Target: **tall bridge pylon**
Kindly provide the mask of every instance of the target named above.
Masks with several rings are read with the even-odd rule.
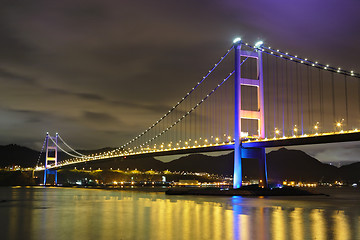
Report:
[[[44,180],[44,185],[46,185],[47,178],[47,174],[48,176],[50,174],[55,176],[54,184],[57,185],[57,170],[51,169],[48,168],[51,166],[57,166],[58,160],[57,162],[58,152],[57,144],[58,140],[58,133],[56,133],[55,137],[50,136],[48,132],[46,135],[46,152],[45,161]]]
[[[267,187],[266,159],[265,148],[243,148],[241,142],[241,119],[248,119],[257,120],[258,124],[258,135],[260,139],[265,139],[264,106],[264,90],[262,62],[262,50],[263,42],[258,42],[255,46],[255,51],[247,51],[241,49],[242,44],[240,38],[234,40],[235,56],[235,82],[234,89],[235,87],[234,120],[234,136],[235,140],[234,151],[234,164],[233,187],[236,188],[240,188],[242,184],[242,164],[241,162],[243,158],[251,158],[259,160],[260,174],[259,187]],[[244,86],[257,87],[257,110],[243,110],[241,102],[241,87]],[[252,58],[256,59],[257,62],[256,67],[257,74],[256,75],[256,79],[241,78],[241,57]]]

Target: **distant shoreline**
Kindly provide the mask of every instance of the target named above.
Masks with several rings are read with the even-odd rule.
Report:
[[[225,191],[218,188],[185,187],[157,187],[159,186],[151,187],[126,187],[92,186],[52,186],[30,185],[25,186],[0,186],[0,187],[5,188],[57,188],[80,189],[104,190],[119,191],[147,192],[150,193],[166,193],[166,191],[169,191],[168,195],[180,195],[225,196],[238,196],[249,197],[272,196],[270,197],[279,196],[286,196],[290,197],[294,196],[334,196],[343,197],[355,193],[360,195],[360,188],[356,187],[345,186],[339,187],[323,187],[323,186],[312,188],[293,188],[287,189],[287,193],[282,192],[272,193],[264,193],[262,189],[246,189],[232,190],[232,189]],[[238,193],[232,192],[230,191],[238,191]]]

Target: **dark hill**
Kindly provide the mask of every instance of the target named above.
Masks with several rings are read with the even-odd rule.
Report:
[[[31,167],[35,166],[38,160],[39,156],[39,152],[36,151],[26,147],[21,146],[14,144],[4,146],[0,146],[0,167],[12,166],[16,165],[20,165],[23,167]]]
[[[269,180],[278,181],[284,180],[315,181],[325,181],[342,180],[352,182],[359,181],[360,175],[360,163],[355,163],[337,168],[333,166],[323,163],[301,151],[282,148],[276,151],[273,151],[267,154],[267,163]],[[153,157],[139,158],[119,158],[103,161],[97,161],[75,165],[79,169],[83,168],[102,169],[137,169],[142,171],[151,169],[160,171],[168,169],[172,171],[205,172],[229,176],[233,174],[233,152],[225,155],[215,157],[199,154],[195,154],[180,158],[167,163],[157,160]],[[40,153],[28,148],[12,144],[13,145],[0,146],[0,167],[19,165],[23,167],[34,167],[38,159]],[[258,161],[251,159],[246,159],[242,161],[243,169],[243,174],[245,178],[254,179],[258,179]],[[85,154],[89,154],[107,151],[113,149],[107,148],[96,150],[78,151]],[[65,155],[59,151],[59,160],[65,159]],[[39,162],[44,163],[44,152]]]
[[[224,155],[220,157],[216,157],[199,154],[192,154],[194,155],[185,156],[167,163],[165,163],[167,169],[171,171],[178,171],[199,172],[203,172],[219,174],[230,175],[233,173],[233,154]]]
[[[19,165],[22,167],[34,167],[37,163],[40,156],[39,163],[44,163],[45,159],[45,151],[40,155],[40,152],[31,149],[26,147],[21,146],[14,144],[9,144],[11,145],[0,146],[0,169],[8,166]],[[109,151],[114,149],[110,148],[103,148],[96,150],[79,150],[78,152],[83,153],[81,154],[87,155],[95,153],[99,153]],[[58,162],[69,158],[67,155],[59,151],[58,154]]]
[[[174,160],[166,164],[167,168],[172,171],[178,171],[201,172],[206,172],[220,175],[231,176],[234,170],[233,165],[234,152],[230,153],[225,155],[219,156],[214,157],[200,154],[191,155]],[[244,177],[249,178],[258,178],[259,174],[258,169],[258,161],[251,159],[244,159],[242,162]]]
[[[115,169],[128,170],[126,169],[132,170],[136,169],[142,171],[150,170],[151,169],[161,171],[166,170],[165,164],[161,161],[157,160],[152,157],[136,158],[127,158],[122,157],[118,158],[115,158],[107,160],[102,160],[96,161],[90,162],[92,163],[86,162],[81,164],[77,164],[75,168],[79,169],[83,168],[88,169],[91,167],[93,169],[111,169],[109,168]],[[75,166],[71,166],[72,169]]]
[[[353,163],[348,165],[342,166],[339,170],[340,179],[343,180],[351,182],[360,182],[360,162],[356,162],[358,163]]]
[[[326,164],[322,163],[316,159],[308,155],[304,152],[297,150],[290,150],[283,148],[276,151],[273,151],[267,154],[268,174],[270,179],[283,179],[296,180],[303,181],[301,180],[314,181],[329,181],[333,180],[337,178],[339,173],[339,169],[333,166]]]

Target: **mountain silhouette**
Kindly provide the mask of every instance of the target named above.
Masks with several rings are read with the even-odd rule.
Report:
[[[316,159],[306,154],[305,152],[297,150],[290,150],[283,148],[268,153],[267,157],[268,175],[270,179],[285,179],[303,181],[331,181],[339,177],[339,168],[330,165],[322,163]]]
[[[39,156],[39,152],[36,151],[26,147],[21,146],[14,144],[4,146],[0,146],[0,167],[5,167],[10,166],[19,165],[22,167],[31,167],[35,166],[38,160]]]
[[[267,161],[268,177],[270,181],[294,180],[295,181],[330,181],[341,180],[351,182],[356,182],[360,180],[360,162],[342,166],[339,168],[323,163],[299,150],[289,150],[284,148],[267,153]],[[68,168],[87,169],[91,168],[95,169],[99,168],[104,169],[115,169],[130,170],[137,169],[141,171],[145,171],[151,169],[161,171],[167,170],[185,172],[204,172],[227,176],[233,175],[233,152],[228,154],[219,156],[211,156],[200,154],[193,154],[165,163],[150,156],[141,158],[131,157],[120,157],[111,159],[106,161],[102,160],[69,166]],[[0,167],[19,165],[23,167],[31,167],[35,166],[39,158],[40,153],[31,149],[17,145],[12,144],[5,146],[0,146]],[[242,163],[244,179],[258,179],[259,175],[258,161],[254,159],[243,159]],[[98,150],[92,150],[82,151],[84,154],[88,154],[110,150],[110,147]],[[43,153],[39,161],[44,164],[45,153]],[[65,159],[64,153],[59,153],[59,159]]]

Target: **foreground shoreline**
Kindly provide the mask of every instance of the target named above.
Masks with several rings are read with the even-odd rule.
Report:
[[[325,194],[292,187],[276,188],[266,188],[252,187],[248,188],[248,187],[237,189],[231,189],[209,188],[172,188],[164,192],[168,195],[201,195],[224,196],[281,196],[311,196],[318,195],[329,196]]]
[[[61,188],[84,189],[102,190],[121,191],[131,191],[159,193],[164,193],[167,195],[197,195],[220,196],[243,196],[247,197],[274,196],[328,196],[330,195],[319,192],[323,189],[302,189],[295,187],[271,188],[260,188],[256,186],[249,186],[238,189],[227,188],[209,187],[199,187],[187,186],[179,187],[157,186],[151,187],[127,186],[123,187],[119,186],[116,187],[112,186],[46,186],[33,185],[29,186],[8,186],[15,188],[30,188],[34,187],[47,188]]]

